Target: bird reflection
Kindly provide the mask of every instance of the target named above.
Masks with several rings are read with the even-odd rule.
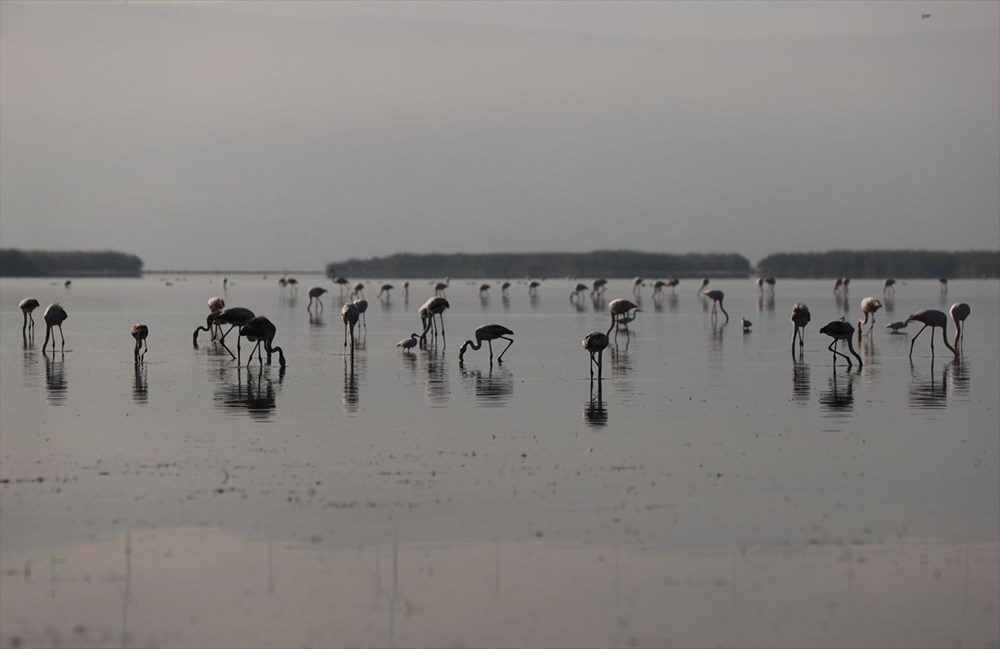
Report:
[[[61,352],[57,353],[53,351],[51,356],[47,353],[43,351],[46,367],[46,391],[50,405],[62,405],[67,396],[68,385],[65,375],[65,369],[64,364],[65,354]]]
[[[489,407],[502,407],[511,401],[513,394],[513,379],[512,372],[507,368],[501,366],[495,369],[491,366],[488,371],[461,369],[462,378],[467,383],[473,383],[477,405]]]
[[[852,412],[854,407],[853,386],[856,375],[849,370],[838,378],[838,372],[834,368],[829,385],[829,389],[820,394],[820,403],[823,411],[835,414],[840,414]]]
[[[448,376],[448,366],[445,361],[444,352],[435,346],[429,346],[426,352],[427,384],[426,388],[428,401],[435,405],[442,405],[447,403],[450,392]]]
[[[966,357],[961,357],[949,362],[946,367],[948,377],[951,381],[953,395],[965,397],[969,395],[969,362]]]
[[[583,420],[586,425],[596,428],[602,428],[606,426],[608,422],[608,415],[606,404],[602,399],[602,381],[598,381],[590,380],[590,396],[589,401],[584,404],[583,413]],[[594,391],[595,383],[597,387],[596,396]]]
[[[324,321],[321,312],[315,312],[309,311],[309,322],[310,326],[316,327],[320,327],[324,325]]]
[[[224,380],[215,395],[216,406],[224,409],[248,413],[251,418],[264,420],[271,418],[276,407],[275,389],[271,375],[272,367],[260,366],[256,369],[244,368],[240,365],[236,369],[236,384]],[[279,386],[283,380],[286,369],[282,366],[279,370]],[[243,376],[245,372],[246,380],[244,385]]]
[[[359,402],[359,374],[363,371],[364,365],[363,356],[359,355],[356,358],[353,353],[344,357],[344,378],[342,398],[342,403],[346,411],[350,413],[357,413]],[[356,364],[358,370],[356,373]]]
[[[929,374],[925,376],[921,374],[911,360],[911,380],[909,390],[909,397],[910,405],[916,408],[937,409],[947,407],[947,384],[948,366],[942,368],[939,382],[936,378],[935,362],[932,357]]]
[[[135,363],[134,367],[133,400],[138,403],[147,403],[148,399],[148,389],[146,365],[143,363]]]
[[[627,332],[623,332],[620,337],[625,339],[625,345],[619,344],[619,336],[614,337],[615,344],[608,348],[610,353],[612,373],[612,377],[625,377],[632,373],[634,369],[634,363],[629,354],[629,345],[631,338],[631,333]]]
[[[792,386],[793,392],[793,398],[796,402],[804,404],[809,401],[811,391],[810,380],[810,371],[809,366],[804,359],[804,354],[800,353],[799,357],[793,360],[792,374],[793,382]]]

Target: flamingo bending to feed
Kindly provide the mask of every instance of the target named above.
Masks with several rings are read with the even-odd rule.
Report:
[[[307,311],[311,311],[314,300],[318,306],[317,312],[324,310],[324,306],[321,300],[321,296],[327,292],[326,288],[318,286],[314,286],[309,289],[308,293],[309,301],[307,305]]]
[[[64,308],[57,303],[52,303],[46,309],[43,315],[46,325],[46,334],[42,349],[44,353],[51,334],[52,338],[52,343],[53,353],[55,350],[55,345],[54,334],[51,333],[53,327],[58,327],[61,339],[61,349],[64,349],[65,341],[63,333],[62,324],[68,316]]]
[[[490,324],[478,327],[475,331],[475,342],[468,340],[462,345],[459,355],[459,361],[462,362],[466,351],[470,347],[474,350],[479,350],[483,341],[488,343],[490,354],[490,361],[492,364],[493,358],[492,341],[498,339],[507,340],[507,346],[502,350],[497,358],[497,363],[502,363],[502,357],[513,342],[512,338],[507,337],[514,335],[511,330],[499,324]]]
[[[219,325],[230,324],[229,329],[220,337],[220,341],[225,347],[224,338],[231,332],[234,327],[240,329],[256,316],[251,310],[241,307],[231,307],[217,314],[213,324]],[[238,352],[236,357],[239,363],[241,351],[240,339],[238,330],[237,342]],[[197,329],[195,334],[197,336]]]
[[[364,299],[356,299],[353,303],[357,309],[363,326],[365,330],[367,329],[365,313],[366,313],[368,306],[368,302]]]
[[[588,290],[588,286],[582,283],[577,283],[574,288],[570,295],[570,302],[576,302],[582,299],[582,294]]]
[[[206,318],[206,323],[205,327],[199,326],[193,331],[193,343],[196,347],[199,331],[212,332],[212,340],[215,340],[217,331],[221,328],[221,325],[215,322],[218,317],[220,312],[210,312]]]
[[[149,331],[147,324],[132,324],[131,330],[131,334],[135,341],[134,355],[136,362],[140,361],[148,350],[148,346],[147,339]],[[140,350],[145,344],[145,350],[140,358]]]
[[[590,375],[592,381],[594,376],[594,367],[597,367],[598,382],[602,379],[603,353],[604,349],[608,347],[609,343],[608,335],[602,332],[595,331],[584,336],[581,342],[583,347],[587,350],[590,355]]]
[[[345,334],[344,347],[347,348],[348,334],[348,327],[349,327],[351,350],[353,356],[355,342],[354,335],[354,329],[359,319],[360,313],[356,304],[352,302],[349,302],[344,304],[341,310],[341,316],[345,326]]]
[[[882,306],[882,302],[875,297],[869,296],[862,299],[860,303],[864,316],[864,320],[858,319],[858,339],[860,344],[862,333],[863,324],[867,323],[871,314],[871,322],[868,334],[871,335],[875,322],[875,314]]]
[[[19,302],[19,308],[22,312],[23,318],[22,336],[24,337],[29,328],[33,335],[34,323],[32,312],[41,305],[36,298],[25,298]],[[29,325],[29,319],[30,321],[30,328]]]
[[[942,329],[942,339],[944,343],[953,353],[957,357],[959,356],[958,351],[947,341],[947,326],[948,318],[942,311],[934,309],[927,309],[909,315],[906,321],[917,321],[924,325],[911,340],[910,357],[911,359],[914,344],[916,339],[928,326],[932,327],[931,342],[932,359],[934,355],[934,346],[933,329],[939,327]]]
[[[851,353],[858,360],[859,368],[863,366],[862,360],[853,347],[852,339],[854,332],[854,326],[847,322],[842,317],[841,320],[833,321],[829,323],[820,329],[820,333],[828,335],[833,339],[828,348],[834,355],[834,365],[835,367],[837,355],[843,356],[847,361],[849,369],[852,365],[850,357],[835,349],[836,343],[840,340],[845,340]]]
[[[713,301],[712,313],[713,317],[716,316],[716,309],[717,307],[722,311],[726,318],[726,322],[728,323],[729,317],[723,305],[724,295],[723,291],[719,290],[710,290],[704,292],[704,295]]]
[[[616,334],[620,325],[624,325],[627,332],[627,324],[636,318],[634,312],[629,318],[629,312],[634,310],[638,311],[639,309],[637,305],[630,301],[625,299],[615,299],[610,302],[608,307],[612,322],[606,334],[610,335],[611,330],[615,328]]]
[[[798,337],[800,347],[804,346],[804,329],[811,319],[811,315],[808,306],[802,303],[795,303],[792,308],[790,319],[794,326],[792,342],[791,340],[793,355],[796,337]]]
[[[356,299],[363,297],[364,283],[358,282],[353,285],[352,291],[352,297]]]
[[[259,348],[263,346],[268,358],[267,364],[271,363],[273,353],[277,352],[279,356],[279,363],[281,367],[285,367],[286,363],[281,346],[273,346],[273,342],[276,332],[276,327],[269,319],[263,316],[257,316],[250,319],[241,329],[238,335],[247,337],[249,342],[256,342],[255,346],[248,356],[248,368],[256,351],[260,365],[263,366],[263,358]]]
[[[950,312],[956,327],[955,343],[954,344],[955,348],[964,343],[964,322],[971,313],[971,308],[967,303],[959,302],[953,304],[950,308]]]
[[[390,291],[395,287],[389,283],[385,283],[381,285],[379,293],[378,292],[377,297],[381,299],[382,295],[384,294],[386,299],[388,300],[390,296]]]

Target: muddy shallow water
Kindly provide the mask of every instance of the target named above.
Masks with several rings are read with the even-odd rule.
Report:
[[[1000,283],[954,280],[943,297],[936,281],[903,281],[859,350],[865,367],[834,363],[820,326],[845,314],[828,281],[780,281],[772,298],[747,280],[718,280],[731,320],[713,321],[692,280],[657,302],[644,287],[640,314],[604,353],[604,381],[591,384],[582,335],[608,326],[607,299],[632,297],[632,281],[611,281],[604,305],[570,303],[570,280],[545,279],[533,299],[522,281],[502,300],[498,282],[480,299],[477,282],[452,281],[443,342],[408,355],[394,345],[421,326],[415,310],[433,292],[430,281],[412,281],[406,304],[397,279],[388,303],[375,298],[380,280],[366,281],[369,307],[353,358],[345,351],[339,289],[321,276],[301,277],[298,297],[277,286],[276,278],[234,276],[225,293],[217,276],[151,277],[134,280],[76,279],[69,290],[48,280],[0,280],[0,646],[641,646],[1000,646],[1000,340],[993,325],[1000,316]],[[249,346],[243,341],[240,366],[204,333],[191,345],[212,294],[271,318],[288,366],[245,364]],[[933,360],[926,331],[909,360],[910,335],[891,335],[882,326],[921,308],[943,309],[959,299],[973,306],[963,353],[957,361],[936,336]],[[65,352],[43,354],[41,308],[34,340],[24,347],[17,301],[29,295],[67,308]],[[503,363],[491,365],[485,348],[458,361],[460,344],[483,323],[501,323],[515,332]],[[804,300],[813,311],[801,360],[791,357],[789,309]],[[135,321],[150,325],[149,350],[142,365],[134,365],[129,327]],[[881,294],[881,282],[853,281],[847,319],[857,320],[861,296]],[[329,287],[318,318],[305,310],[311,284]],[[744,334],[741,315],[755,324]]]

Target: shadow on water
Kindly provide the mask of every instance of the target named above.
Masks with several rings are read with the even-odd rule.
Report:
[[[268,366],[260,366],[248,369],[238,366],[235,373],[235,382],[229,377],[224,376],[215,392],[214,400],[216,407],[224,411],[248,414],[253,419],[266,420],[271,418],[276,408],[276,392],[272,377],[272,368]],[[278,385],[282,383],[286,368],[278,368]]]
[[[947,407],[947,379],[950,367],[955,361],[950,362],[940,369],[940,380],[937,379],[937,372],[934,359],[931,359],[929,372],[925,377],[911,360],[911,380],[909,388],[909,402],[911,407],[925,409],[940,409]]]
[[[148,385],[146,364],[137,362],[134,366],[133,395],[133,401],[144,404],[148,402]]]
[[[607,426],[608,422],[608,412],[606,407],[607,403],[602,400],[602,381],[591,379],[589,400],[584,405],[582,415],[584,423],[589,427],[600,428]],[[596,395],[594,389],[596,383],[597,388]]]
[[[23,385],[30,388],[37,385],[39,373],[39,368],[38,355],[30,348],[25,348],[23,355]]]
[[[804,405],[808,403],[811,395],[810,374],[810,370],[809,366],[804,359],[804,354],[800,354],[797,358],[793,358],[792,375],[792,382],[793,398],[795,402]]]
[[[46,387],[46,392],[50,405],[64,405],[67,396],[68,384],[65,373],[65,354],[60,352],[59,354],[53,352],[51,356],[48,353],[42,352],[45,359]]]
[[[851,415],[854,410],[854,401],[853,390],[856,373],[850,369],[839,372],[834,368],[826,391],[821,392],[819,400],[821,406],[821,410],[829,416],[837,417]]]
[[[489,370],[485,373],[481,370],[468,370],[460,366],[460,370],[463,381],[467,386],[471,384],[475,395],[476,405],[486,407],[503,407],[512,400],[514,383],[512,372],[503,366],[499,366],[495,368],[491,365]]]
[[[360,399],[359,385],[365,374],[366,367],[365,356],[362,354],[350,354],[344,356],[344,378],[342,396],[342,403],[346,412],[353,414],[357,413]],[[359,346],[356,342],[356,348]]]
[[[948,376],[951,381],[952,391],[953,396],[959,397],[964,401],[969,396],[970,390],[969,380],[970,372],[969,362],[966,358],[962,357],[949,362],[946,366]]]
[[[444,350],[434,345],[425,350],[427,377],[426,392],[428,401],[434,406],[442,406],[447,404],[450,392],[448,372],[448,366],[445,360]]]
[[[609,346],[607,350],[610,354],[612,375],[613,378],[625,378],[632,374],[635,368],[634,363],[630,355],[629,350],[632,333],[627,331],[621,331],[612,334],[612,340],[613,344]]]

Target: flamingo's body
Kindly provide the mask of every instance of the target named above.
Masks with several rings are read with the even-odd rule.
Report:
[[[600,382],[602,375],[602,369],[603,351],[609,346],[609,339],[607,333],[595,331],[584,336],[581,342],[582,346],[587,350],[590,355],[590,375],[592,380],[594,376],[594,368],[596,364],[598,379]]]
[[[241,307],[232,307],[219,312],[216,316],[213,323],[219,325],[229,324],[230,328],[221,336],[221,341],[224,346],[224,339],[234,327],[241,328],[254,318],[255,314],[249,309]],[[238,329],[237,344],[238,349],[237,360],[239,361],[241,351],[240,338]],[[197,329],[195,334],[197,336]]]
[[[529,284],[529,296],[537,296],[537,290],[540,285],[540,282],[532,280]]]
[[[55,350],[54,334],[52,332],[52,327],[58,327],[61,339],[61,349],[64,349],[65,343],[62,327],[62,323],[67,319],[68,315],[63,307],[57,303],[52,303],[45,310],[43,317],[46,323],[46,334],[42,349],[44,353],[51,334],[52,340],[53,353]]]
[[[603,278],[599,278],[594,280],[592,284],[591,298],[595,298],[600,296],[604,293],[607,284],[607,280]]]
[[[411,333],[410,337],[399,341],[396,345],[397,347],[401,347],[406,354],[410,350],[418,345],[419,334],[415,333]]]
[[[641,288],[643,285],[643,277],[638,276],[633,279],[633,295],[638,298],[641,292]]]
[[[487,298],[490,287],[490,285],[484,283],[479,286],[479,298],[483,299]]]
[[[313,286],[308,291],[309,301],[307,305],[307,311],[311,311],[314,300],[317,303],[318,307],[317,311],[321,311],[325,308],[320,297],[327,292],[326,288],[319,286]]]
[[[341,277],[337,277],[332,281],[339,286],[341,298],[342,296],[343,298],[344,290],[349,284],[348,279]]]
[[[653,289],[653,293],[652,295],[654,299],[661,298],[663,293],[663,289],[668,286],[668,282],[661,280],[657,280],[654,284]]]
[[[352,296],[356,299],[363,297],[364,283],[358,282],[353,285],[352,290]]]
[[[971,308],[967,303],[961,302],[952,304],[949,311],[956,326],[955,345],[956,350],[964,341],[964,322],[971,313]]]
[[[679,284],[679,279],[675,276],[672,275],[667,278],[666,283],[669,288],[673,291],[675,287]]]
[[[947,277],[940,277],[939,280],[941,287],[941,294],[947,294],[948,288],[948,281],[949,281]]]
[[[581,299],[584,292],[586,292],[588,289],[587,285],[582,283],[577,283],[571,293],[570,297],[570,301],[575,302]]]
[[[225,302],[223,298],[215,296],[208,299],[207,304],[210,312],[218,312],[222,311],[225,307]]]
[[[348,342],[348,327],[350,337],[351,349],[352,355],[354,348],[354,329],[360,316],[360,313],[356,304],[352,302],[344,303],[341,309],[341,316],[345,326],[345,335],[344,346],[346,349]]]
[[[894,296],[895,290],[894,286],[898,282],[893,278],[887,278],[883,284],[883,296],[887,299]]]
[[[706,277],[707,278],[703,278],[699,292],[702,293],[706,292],[706,288],[709,284],[710,283],[710,279]]]
[[[493,359],[492,341],[498,339],[507,340],[507,345],[500,353],[497,359],[497,363],[502,363],[502,357],[513,342],[512,338],[507,337],[513,335],[513,332],[508,328],[498,324],[491,324],[478,327],[475,331],[475,341],[467,340],[460,349],[459,358],[460,363],[462,362],[466,351],[470,347],[474,350],[479,350],[483,341],[487,341],[490,352],[490,358],[491,364]]]
[[[946,314],[939,310],[933,309],[927,309],[909,315],[906,322],[917,321],[924,325],[911,340],[910,356],[912,359],[912,351],[916,339],[928,326],[932,327],[931,342],[932,358],[934,354],[934,349],[933,328],[941,327],[942,333],[942,338],[944,343],[953,353],[956,357],[959,355],[956,349],[947,341],[947,327],[948,319]]]
[[[852,340],[855,329],[853,325],[843,320],[832,321],[820,329],[820,333],[830,336],[833,340],[828,348],[834,355],[834,366],[838,355],[842,356],[847,360],[849,369],[852,365],[850,357],[835,349],[836,343],[840,340],[845,340],[851,353],[858,360],[859,368],[863,366],[862,359],[854,349]]]
[[[871,316],[871,322],[868,333],[871,335],[875,322],[875,315],[882,306],[882,302],[875,297],[869,296],[862,299],[860,303],[864,318],[858,320],[858,339],[860,344],[862,333],[863,324],[868,323],[869,316]]]
[[[502,297],[507,297],[508,295],[508,291],[511,285],[509,281],[504,281],[501,285],[501,293]]]
[[[384,293],[387,300],[390,296],[390,291],[394,289],[394,285],[387,283],[381,284],[380,290],[377,297],[381,298]]]
[[[273,342],[276,332],[276,327],[269,319],[263,316],[256,316],[247,322],[240,330],[240,335],[247,337],[249,342],[257,342],[248,358],[248,367],[252,360],[254,353],[258,354],[259,363],[263,366],[263,359],[259,349],[263,345],[268,357],[268,364],[271,363],[272,354],[276,351],[279,355],[279,363],[281,367],[285,367],[286,363],[281,347],[273,346]]]
[[[365,312],[366,313],[368,306],[368,302],[363,299],[356,299],[353,303],[357,309],[363,326],[365,330],[367,329]]]
[[[765,282],[770,292],[773,294],[775,289],[776,284],[776,280],[774,276],[769,276],[764,278],[764,282]]]
[[[635,319],[635,313],[629,318],[629,312],[634,310],[638,311],[639,309],[637,305],[630,301],[625,299],[614,299],[608,305],[608,309],[612,320],[611,325],[607,331],[608,336],[613,328],[617,331],[619,325],[624,325],[627,331],[627,323]]]
[[[804,329],[811,319],[811,314],[807,305],[800,303],[795,303],[792,308],[791,314],[790,318],[794,326],[792,342],[792,349],[793,355],[796,339],[798,338],[800,347],[804,345]]]
[[[726,321],[728,324],[729,318],[728,314],[723,306],[724,294],[721,290],[710,290],[704,292],[704,295],[713,301],[712,314],[714,317],[716,314],[716,308],[720,309],[726,317]]]
[[[450,283],[450,278],[446,277],[444,282],[437,282],[435,285],[435,295],[443,297],[445,291],[448,287]]]
[[[141,360],[140,351],[144,346],[145,351],[142,352],[142,358],[148,350],[148,344],[147,339],[149,331],[147,324],[132,324],[131,331],[131,335],[135,340],[134,356],[136,361]]]
[[[33,335],[34,323],[32,312],[41,305],[36,298],[25,298],[19,302],[19,308],[22,312],[23,318],[22,337],[26,336],[28,330],[30,330]]]
[[[427,333],[433,325],[435,336],[437,335],[435,316],[440,317],[441,327],[441,334],[444,338],[443,312],[451,306],[445,297],[436,296],[429,299],[420,307],[419,311],[424,328],[421,334],[421,345],[425,342]]]

